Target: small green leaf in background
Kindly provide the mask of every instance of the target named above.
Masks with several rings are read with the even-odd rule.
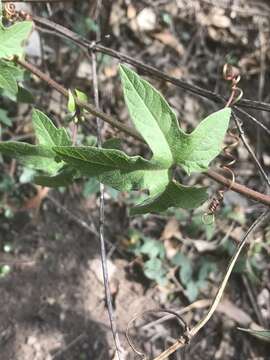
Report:
[[[70,89],[68,92],[68,100],[67,107],[72,116],[71,118],[75,123],[79,121],[79,120],[83,121],[84,120],[83,113],[86,111],[84,110],[80,110],[77,108],[76,101],[75,97],[77,98],[79,100],[83,102],[87,102],[89,100],[88,99],[87,95],[83,92],[77,89],[75,89],[75,96],[73,95],[72,91]],[[79,111],[78,112],[80,115],[81,116],[77,116],[77,111],[78,109]]]
[[[24,167],[22,172],[19,178],[19,182],[22,184],[24,184],[32,182],[36,173],[36,171],[35,170],[30,168]]]
[[[83,196],[87,198],[88,197],[99,192],[100,187],[99,184],[99,183],[96,178],[89,178],[85,183],[83,189]]]
[[[29,104],[33,104],[35,101],[34,97],[31,92],[27,89],[19,85],[18,88],[17,98],[17,102]]]
[[[8,116],[8,111],[1,109],[0,110],[0,123],[9,127],[12,126],[12,122],[10,118]]]
[[[144,244],[141,246],[140,251],[143,254],[148,255],[149,258],[159,257],[160,259],[164,259],[165,255],[165,251],[164,244],[160,241],[154,239],[148,238],[144,238]]]
[[[0,27],[0,58],[8,58],[12,56],[21,56],[23,53],[23,43],[26,41],[30,34],[33,24],[31,21],[24,21],[15,24],[9,27],[3,28],[5,27]]]
[[[2,265],[0,268],[0,277],[2,277],[2,278],[8,275],[11,271],[11,267],[8,265]]]
[[[106,192],[110,197],[111,199],[116,200],[118,199],[119,191],[109,186],[108,186],[106,190]]]
[[[11,193],[14,189],[14,179],[10,176],[8,174],[2,173],[0,175],[0,192],[7,193]]]
[[[208,241],[210,241],[215,233],[215,227],[216,227],[215,223],[209,224],[205,224],[202,219],[202,214],[200,213],[196,213],[192,218],[191,222],[189,222],[186,226],[186,230],[188,234],[191,238],[195,238],[199,237],[202,233],[204,233]]]
[[[162,262],[159,258],[153,257],[144,263],[143,269],[145,276],[149,278],[151,280],[155,280],[159,285],[164,286],[167,284],[166,271],[164,267],[163,266]]]
[[[247,333],[264,341],[269,342],[270,342],[270,330],[256,330],[240,328],[238,327],[237,329],[239,330]]]
[[[17,95],[18,91],[18,87],[17,82],[23,79],[23,70],[20,69],[10,62],[2,60],[0,60],[0,88],[4,89],[5,90],[9,93],[14,96]]]
[[[194,270],[195,264],[193,264],[189,257],[183,254],[177,253],[171,260],[172,264],[179,267],[179,277],[181,282],[185,288],[185,294],[189,300],[189,301],[193,302],[198,296],[201,289],[205,287],[206,281],[210,273],[216,271],[216,264],[211,262],[209,258],[205,258],[197,264],[197,269]]]
[[[85,20],[85,24],[88,30],[95,32],[97,32],[99,29],[99,27],[97,23],[90,17],[86,17]]]
[[[186,285],[185,294],[186,296],[190,302],[194,302],[197,298],[199,294],[199,288],[197,283],[192,280]]]
[[[76,106],[75,99],[71,90],[68,90],[68,100],[67,107],[69,112],[74,113],[76,110]]]
[[[78,99],[79,100],[83,102],[87,102],[88,100],[88,98],[87,94],[78,89],[75,89],[75,94]]]
[[[178,253],[172,258],[171,262],[175,265],[180,267],[179,276],[180,274],[180,279],[183,284],[183,285],[187,285],[190,280],[192,279],[193,269],[192,264],[189,258],[184,255],[185,254]]]

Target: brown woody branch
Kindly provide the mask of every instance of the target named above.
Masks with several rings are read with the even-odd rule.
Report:
[[[212,170],[207,170],[204,174],[219,183],[244,196],[268,206],[270,206],[270,196],[251,189],[247,187],[236,182],[235,181],[232,185],[230,180]],[[90,104],[79,100],[76,97],[76,104],[82,108],[83,108],[93,115],[100,118],[112,126],[141,141],[144,142],[144,140],[138,132],[130,127],[123,124],[111,116],[105,113],[100,111]],[[68,99],[68,90],[32,64],[21,59],[15,59],[17,63],[38,77],[60,93]]]

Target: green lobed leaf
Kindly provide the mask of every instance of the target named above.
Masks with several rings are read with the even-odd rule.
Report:
[[[45,114],[38,110],[33,110],[32,120],[36,136],[40,145],[53,146],[66,146],[71,145],[72,141],[71,141],[70,137],[65,128],[57,128],[49,118]]]
[[[159,284],[162,286],[166,285],[167,281],[166,273],[167,273],[165,268],[163,266],[162,262],[159,258],[153,257],[152,258],[145,262],[143,268],[143,269],[145,276],[152,280],[154,280]]]
[[[144,238],[144,242],[140,249],[140,253],[147,255],[151,258],[159,257],[160,259],[164,259],[165,255],[165,251],[164,244],[160,241],[154,239],[148,238]]]
[[[187,286],[190,281],[192,280],[193,270],[192,263],[190,259],[188,257],[183,254],[179,253],[177,253],[171,260],[173,264],[180,267],[179,276],[180,274],[180,279],[183,285]]]
[[[184,186],[173,180],[169,182],[164,191],[152,197],[147,198],[145,201],[131,209],[129,214],[133,215],[144,214],[150,212],[161,212],[166,210],[171,207],[177,207],[189,209],[195,208],[201,205],[208,197],[206,192],[206,188],[198,188],[194,187]]]
[[[71,145],[71,140],[68,134],[64,128],[58,129],[47,116],[38,110],[34,110],[32,118],[35,132],[40,145],[33,145],[21,142],[0,142],[0,152],[9,156],[17,159],[27,166],[34,169],[43,171],[48,174],[58,176],[56,179],[46,179],[51,181],[51,185],[57,181],[67,181],[62,174],[58,174],[58,171],[63,167],[64,163],[60,161],[55,161],[56,155],[52,148],[55,145]],[[72,169],[73,174],[76,171]],[[45,179],[43,179],[44,183]]]
[[[192,172],[198,172],[206,170],[210,162],[220,153],[222,146],[222,142],[228,128],[231,112],[231,108],[225,108],[212,114],[203,120],[193,132],[189,134],[185,133],[179,126],[175,115],[166,101],[159,92],[152,87],[148,82],[142,79],[133,71],[126,66],[120,65],[120,73],[124,91],[125,100],[129,110],[130,115],[137,129],[145,139],[153,153],[153,159],[168,167],[174,164],[183,167],[188,174]]]
[[[177,135],[173,136],[173,144],[175,144],[175,163],[183,167],[187,173],[198,172],[206,170],[208,167],[210,162],[219,154],[222,149],[222,143],[228,127],[231,113],[231,108],[225,108],[213,113],[200,122],[196,129],[190,134],[186,134],[181,131],[179,131]]]
[[[186,288],[184,292],[186,296],[190,302],[194,302],[197,298],[199,294],[199,288],[198,283],[191,280],[188,284],[187,282]]]
[[[8,58],[12,56],[21,56],[23,53],[23,49],[22,45],[26,40],[30,34],[33,24],[31,21],[24,21],[15,24],[7,28],[1,27],[0,25],[0,58]]]
[[[57,172],[62,165],[54,161],[55,155],[51,148],[46,146],[40,145],[33,145],[21,142],[5,141],[7,142],[0,142],[0,152],[10,157],[18,159],[24,165],[37,170],[41,170],[47,173],[53,173]]]

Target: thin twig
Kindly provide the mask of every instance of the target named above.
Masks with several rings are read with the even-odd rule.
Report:
[[[232,185],[230,180],[217,173],[212,170],[209,170],[203,173],[213,179],[222,185],[229,186],[232,191],[235,191],[256,201],[269,206],[270,204],[270,196],[261,193],[253,190],[243,185],[239,184],[235,182]],[[119,121],[107,114],[98,110],[92,105],[88,103],[81,101],[77,98],[75,98],[75,101],[78,106],[85,109],[92,114],[100,118],[114,127],[122,131],[140,141],[144,142],[144,140],[138,132],[130,127],[123,124]],[[26,61],[21,59],[16,59],[16,62],[29,71],[38,77],[67,98],[68,98],[68,90],[37,68],[33,65]]]
[[[121,360],[121,346],[116,324],[114,312],[112,302],[112,298],[110,290],[110,285],[107,262],[107,256],[105,243],[104,236],[104,224],[105,220],[104,207],[104,195],[105,193],[104,184],[100,183],[100,194],[99,217],[99,234],[101,257],[102,267],[104,287],[110,325],[116,349],[117,356],[119,360]],[[95,106],[100,111],[98,82],[97,67],[96,55],[94,52],[91,54],[92,62],[92,74],[93,80],[94,94]],[[98,117],[96,117],[97,129],[97,139],[98,147],[102,148],[102,129],[103,125],[102,120]],[[100,32],[98,31],[96,35],[96,41],[100,41]],[[98,5],[98,12],[100,14],[101,0]]]
[[[151,75],[157,78],[171,83],[183,89],[218,103],[224,103],[225,99],[220,95],[210,90],[204,89],[197,85],[191,84],[183,80],[171,76],[150,65],[148,65],[132,57],[102,45],[90,41],[75,33],[63,26],[55,23],[50,20],[41,17],[33,16],[33,20],[39,27],[45,31],[48,29],[53,33],[58,36],[66,38],[87,49],[90,51],[100,52],[118,59],[122,62],[126,62]],[[270,112],[270,104],[243,98],[236,104],[240,107],[248,108]],[[260,121],[257,125],[261,125]],[[268,130],[270,134],[270,129],[268,129]]]
[[[98,236],[98,232],[94,224],[94,222],[92,219],[91,226],[85,221],[75,215],[68,209],[56,200],[55,197],[54,197],[49,194],[47,194],[46,199],[49,199],[55,206],[55,207],[59,209],[63,212],[72,220],[86,230],[92,234],[96,236]]]
[[[227,270],[215,297],[208,311],[204,317],[189,331],[189,335],[191,339],[205,326],[212,316],[216,310],[218,305],[220,302],[226,286],[235,264],[236,263],[241,252],[247,241],[249,236],[255,229],[269,214],[270,210],[268,209],[257,218],[249,228],[243,237],[236,250],[228,265]],[[167,349],[162,353],[153,360],[164,360],[170,355],[187,344],[183,343],[183,338],[175,342],[171,347]]]
[[[87,334],[83,333],[78,336],[66,346],[63,348],[65,349],[61,349],[54,354],[51,359],[53,360],[57,358],[62,355],[69,350],[80,341],[87,336],[85,335]]]
[[[269,188],[270,186],[270,181],[268,177],[257,157],[252,149],[248,143],[244,133],[241,121],[238,118],[234,113],[232,113],[232,117],[236,125],[239,132],[239,135],[244,145],[252,158],[253,161],[259,170]]]
[[[254,294],[248,278],[244,273],[242,276],[242,280],[247,292],[248,297],[251,304],[253,308],[255,314],[259,323],[262,328],[266,328],[267,326],[266,322],[263,317],[259,307],[258,305]]]
[[[213,169],[208,169],[208,171],[203,173],[217,182],[227,187],[231,190],[251,199],[259,202],[267,206],[270,206],[270,196],[251,189],[247,187],[236,182],[235,181],[232,185],[231,183],[231,179],[229,179],[212,170]]]
[[[96,107],[89,103],[82,101],[77,98],[74,98],[76,105],[86,110],[91,114],[95,116],[100,118],[114,127],[130,135],[139,140],[143,139],[138,133],[138,132],[129,127],[117,120],[103,112],[99,111]],[[49,76],[36,67],[32,64],[21,59],[15,59],[16,62],[29,71],[47,83],[51,87],[55,89],[65,97],[68,98],[69,94],[68,90]]]

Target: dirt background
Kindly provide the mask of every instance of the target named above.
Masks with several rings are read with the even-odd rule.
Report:
[[[14,180],[10,191],[1,190],[0,261],[2,265],[10,264],[11,272],[0,278],[0,360],[100,360],[115,359],[113,342],[109,324],[101,272],[99,240],[95,232],[98,226],[98,193],[83,197],[84,182],[79,182],[65,190],[45,192],[28,183],[22,184],[19,180],[23,170],[19,164],[6,160],[0,164],[2,174],[7,174]],[[104,41],[106,45],[143,61],[171,75],[228,96],[228,88],[222,78],[223,63],[229,61],[240,67],[242,75],[241,85],[245,98],[269,102],[269,56],[270,6],[267,1],[209,1],[203,0],[145,1],[103,0],[101,15],[101,35],[110,34],[110,39]],[[218,218],[216,231],[209,244],[204,233],[200,231],[192,238],[181,222],[177,220],[177,210],[171,217],[150,215],[146,217],[129,218],[127,211],[130,201],[129,194],[114,195],[107,191],[105,205],[105,229],[113,302],[120,339],[125,350],[125,359],[138,359],[127,344],[125,333],[127,325],[135,313],[155,308],[185,309],[190,303],[179,280],[168,289],[146,278],[143,274],[141,260],[127,250],[130,229],[140,230],[147,236],[167,242],[167,250],[171,250],[171,242],[180,241],[194,261],[210,252],[219,267],[219,272],[210,277],[206,288],[201,290],[193,309],[184,313],[185,320],[191,324],[199,320],[207,308],[207,301],[214,296],[228,259],[223,253],[219,253],[216,244],[227,235],[236,243],[252,221],[262,210],[261,206],[230,192],[226,196],[225,205],[236,209],[245,220],[242,224],[225,216]],[[260,265],[260,282],[246,281],[246,273],[234,273],[220,308],[209,323],[185,350],[172,355],[170,359],[210,359],[233,360],[250,359],[257,360],[270,359],[269,344],[236,330],[238,325],[246,328],[255,323],[268,328],[270,323],[269,254],[270,228],[265,224],[250,239],[263,248],[255,256]],[[27,48],[27,58],[68,88],[78,87],[93,96],[91,64],[88,57],[73,45],[52,35],[36,31]],[[28,11],[51,19],[93,40],[95,36],[93,19],[98,11],[98,4],[94,1],[71,2],[47,5],[41,4],[28,5]],[[163,93],[181,120],[182,127],[191,130],[204,115],[218,109],[217,105],[172,85],[143,75]],[[128,113],[124,104],[117,69],[118,61],[104,56],[99,62],[100,100],[102,110],[116,116],[122,121],[128,122]],[[152,326],[142,326],[132,333],[139,346],[152,358],[169,346],[180,332],[175,319],[161,323],[154,321]],[[26,80],[28,88],[34,93],[36,106],[52,116],[57,124],[62,124],[66,114],[66,103],[57,92],[48,88],[36,78]],[[8,109],[14,120],[13,127],[2,134],[3,138],[32,138],[31,104],[13,105],[0,97],[0,104]],[[265,193],[266,187],[243,145],[238,145],[237,181]],[[270,139],[252,123],[243,118],[248,139],[267,171],[270,164]],[[125,137],[125,150],[131,153],[145,153],[145,149],[131,138]],[[192,179],[182,178],[187,183],[198,181],[204,185],[210,185],[213,194],[218,185],[200,175]],[[260,121],[270,126],[268,113],[249,111]],[[121,134],[104,124],[102,135],[104,139]],[[96,124],[90,121],[87,129],[80,129],[85,138],[90,133],[96,136]],[[12,252],[4,252],[5,244],[12,245]],[[6,209],[12,209],[13,217],[7,217]],[[157,318],[153,315],[145,321],[144,325]],[[199,245],[209,247],[202,251]],[[90,22],[85,22],[86,15]]]

